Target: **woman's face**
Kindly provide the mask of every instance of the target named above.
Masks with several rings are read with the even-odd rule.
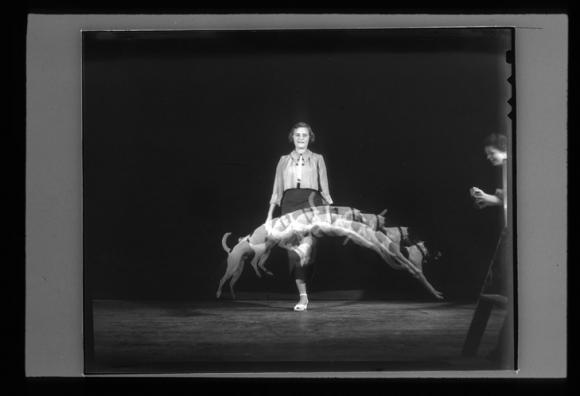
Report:
[[[307,149],[309,142],[310,135],[308,129],[304,127],[299,127],[294,130],[293,135],[293,141],[296,149],[299,150],[303,150]]]
[[[495,166],[501,165],[507,158],[507,153],[501,151],[496,148],[491,146],[486,146],[485,149],[486,158]]]

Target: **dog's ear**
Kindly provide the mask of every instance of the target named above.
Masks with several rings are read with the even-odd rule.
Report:
[[[427,253],[428,262],[429,261],[437,261],[442,255],[441,251],[438,249],[434,247],[429,245],[425,242],[423,240],[423,245]]]

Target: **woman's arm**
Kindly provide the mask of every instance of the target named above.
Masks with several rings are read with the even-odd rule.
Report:
[[[322,155],[319,155],[318,167],[320,187],[322,196],[327,202],[330,206],[333,202],[329,192],[329,185],[328,180],[327,171],[324,159]]]
[[[501,206],[503,203],[503,193],[501,189],[496,190],[496,195],[488,194],[476,187],[472,187],[471,193],[474,199],[476,207],[480,209],[491,206]]]
[[[272,220],[273,216],[273,214],[274,210],[277,205],[275,204],[270,204],[268,213],[267,217],[267,221]]]

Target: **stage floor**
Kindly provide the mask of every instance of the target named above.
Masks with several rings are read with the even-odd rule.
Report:
[[[88,373],[222,372],[243,371],[313,371],[438,370],[486,370],[498,368],[497,364],[485,358],[496,342],[505,311],[497,309],[493,311],[476,358],[461,358],[461,350],[476,304],[441,302],[334,300],[312,300],[307,312],[294,312],[292,300],[253,300],[186,302],[143,302],[108,300],[96,300],[93,305],[94,343],[94,361],[88,367]]]

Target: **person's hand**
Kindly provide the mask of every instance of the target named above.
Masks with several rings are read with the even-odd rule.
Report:
[[[486,207],[493,206],[501,205],[502,202],[497,196],[488,194],[481,192],[480,194],[474,195],[475,199],[475,205],[478,209],[482,209]]]
[[[480,188],[476,187],[472,187],[470,190],[470,195],[476,199],[482,197],[485,193]]]

